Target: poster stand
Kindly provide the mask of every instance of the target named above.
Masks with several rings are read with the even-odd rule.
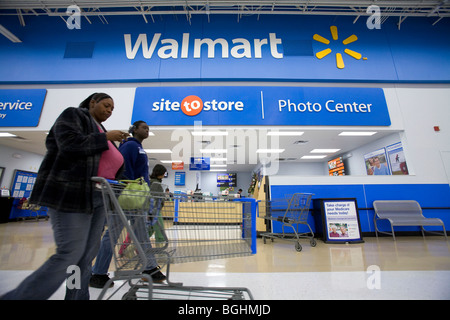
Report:
[[[314,199],[314,207],[316,210],[315,219],[316,231],[318,232],[322,231],[322,238],[325,243],[364,243],[362,236],[359,217],[357,202],[355,198],[330,198],[328,199]],[[317,214],[319,210],[321,214]]]

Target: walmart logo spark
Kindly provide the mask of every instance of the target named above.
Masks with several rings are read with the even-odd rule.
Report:
[[[357,60],[364,59],[362,60],[367,60],[367,58],[362,58],[362,54],[346,48],[343,52]],[[343,58],[341,53],[336,53],[336,64],[338,69],[344,69],[345,66]],[[316,58],[321,59],[330,54],[333,51],[329,48],[323,50],[316,53]],[[313,39],[319,42],[323,43],[327,45],[330,44],[330,40],[327,39],[318,34],[314,34]],[[350,44],[358,40],[357,36],[353,34],[341,42],[345,45]],[[331,26],[330,29],[333,40],[338,40],[338,31],[336,26]]]

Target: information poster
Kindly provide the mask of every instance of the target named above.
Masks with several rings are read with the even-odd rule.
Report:
[[[174,183],[175,186],[184,186],[185,184],[185,179],[186,173],[184,172],[175,172],[175,176]]]
[[[322,224],[323,230],[323,238],[325,243],[342,242],[362,242],[362,238],[358,213],[356,199],[321,199]]]
[[[37,173],[30,172],[26,171],[16,170],[14,176],[11,193],[14,198],[28,198],[31,194],[37,175]]]
[[[343,159],[342,157],[339,157],[328,161],[328,164],[329,176],[344,176],[345,174],[345,169]]]
[[[403,149],[401,142],[385,147],[388,155],[391,171],[393,175],[407,175],[409,174]]]

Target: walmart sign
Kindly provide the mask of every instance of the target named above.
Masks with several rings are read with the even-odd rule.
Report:
[[[244,17],[237,22],[234,15],[214,15],[208,22],[208,17],[196,14],[188,21],[179,17],[165,16],[150,24],[133,16],[117,16],[105,25],[99,23],[85,24],[79,29],[69,30],[65,23],[50,17],[28,17],[26,34],[27,40],[18,45],[0,36],[0,84],[23,83],[90,83],[172,81],[282,81],[333,82],[435,82],[450,83],[450,48],[448,38],[450,19],[443,19],[433,26],[427,18],[406,19],[399,30],[394,18],[384,22],[381,29],[368,29],[365,20],[342,16],[265,15]],[[3,17],[2,24],[14,33],[21,34],[23,29],[14,17]],[[326,110],[325,101],[320,104]]]
[[[215,49],[216,45],[221,47],[221,58],[229,58],[230,54],[234,58],[262,58],[262,47],[267,44],[270,48],[270,53],[273,58],[281,58],[284,56],[279,51],[278,45],[282,43],[281,39],[277,38],[275,33],[270,33],[268,38],[259,39],[255,39],[251,42],[244,38],[236,38],[231,40],[232,44],[231,49],[229,43],[225,38],[210,39],[212,38],[194,39],[193,58],[201,58],[202,44],[207,48],[207,58],[216,58]],[[187,59],[190,53],[190,33],[183,33],[181,46],[176,39],[161,39],[161,33],[155,33],[152,38],[150,45],[146,34],[140,34],[133,45],[130,34],[125,34],[124,37],[126,55],[128,59],[135,59],[136,55],[140,48],[145,59],[151,59],[158,45],[160,46],[157,52],[157,56],[161,59],[166,59],[170,58],[175,59],[179,58]]]
[[[325,125],[348,126],[389,126],[391,123],[383,90],[379,88],[296,87],[140,87],[136,90],[132,121],[145,120],[152,125],[193,125],[195,121],[202,121],[202,125]]]

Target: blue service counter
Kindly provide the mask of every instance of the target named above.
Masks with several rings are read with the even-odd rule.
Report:
[[[12,207],[11,207],[9,219],[11,220],[18,219],[35,218],[37,219],[43,217],[47,218],[48,217],[47,212],[47,207],[36,206],[30,207],[25,204],[23,204],[23,200],[18,198],[14,198],[12,202]]]
[[[442,219],[448,232],[450,225],[450,188],[449,184],[354,184],[334,185],[270,185],[270,191],[271,199],[275,199],[284,198],[284,194],[303,193],[314,193],[313,199],[334,198],[355,198],[357,201],[359,218],[361,226],[361,232],[371,235],[375,230],[373,220],[374,214],[373,205],[373,201],[378,200],[414,200],[418,201],[422,208],[425,217]],[[420,232],[420,227],[396,227],[397,231]],[[380,221],[378,224],[380,230],[385,231],[390,231],[390,227],[388,221]],[[309,214],[308,223],[316,233],[316,227],[313,214]],[[273,221],[273,227],[272,232],[276,233],[281,232],[281,224]],[[306,226],[299,226],[299,232],[307,232]],[[441,231],[440,227],[427,227],[427,230],[434,230]],[[310,213],[315,212],[311,201]]]

